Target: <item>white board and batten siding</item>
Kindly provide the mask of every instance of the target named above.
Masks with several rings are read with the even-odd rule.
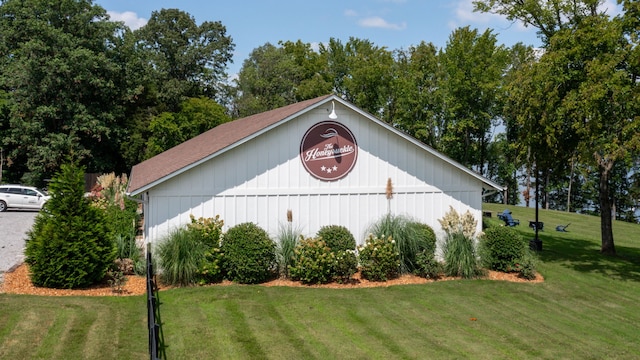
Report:
[[[145,219],[147,241],[154,242],[162,238],[172,229],[189,223],[191,214],[197,218],[220,215],[225,223],[225,229],[244,222],[252,222],[267,230],[274,239],[280,226],[286,224],[287,209],[293,212],[293,226],[299,228],[307,236],[314,236],[320,227],[327,225],[343,225],[352,232],[360,244],[364,242],[368,226],[388,212],[406,215],[428,224],[441,236],[441,230],[437,219],[441,219],[451,206],[461,214],[469,210],[477,219],[481,219],[482,181],[466,173],[442,159],[431,154],[418,144],[342,104],[338,104],[338,121],[349,128],[355,137],[358,147],[357,161],[349,174],[340,180],[328,182],[316,179],[307,172],[300,159],[300,143],[306,131],[314,124],[328,119],[325,107],[310,110],[294,119],[225,150],[211,159],[148,189]],[[392,180],[394,193],[391,201],[387,200],[385,192],[388,178]],[[481,220],[477,230],[481,231]]]

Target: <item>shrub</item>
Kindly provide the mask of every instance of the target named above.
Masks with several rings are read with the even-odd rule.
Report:
[[[358,268],[358,260],[354,250],[346,250],[344,251],[334,252],[335,256],[334,271],[334,279],[339,283],[348,283],[352,276],[357,272]]]
[[[210,247],[204,252],[204,256],[198,267],[198,276],[197,278],[198,284],[203,285],[222,281],[224,277],[223,266],[224,255],[219,247],[216,246]]]
[[[178,228],[173,230],[159,242],[156,254],[159,257],[161,270],[161,278],[162,282],[169,285],[182,286],[187,286],[196,284],[199,279],[199,269],[205,257],[206,247],[193,232],[191,232],[184,228]]]
[[[523,278],[528,280],[532,280],[536,278],[537,273],[536,269],[537,263],[537,258],[530,249],[525,249],[524,254],[520,262],[516,264],[516,269],[519,273],[519,276]]]
[[[501,226],[488,228],[485,233],[481,238],[480,242],[482,259],[484,266],[492,270],[508,272],[515,270],[515,266],[523,257],[527,248],[522,236],[514,229],[510,227]]]
[[[422,224],[405,216],[388,214],[381,218],[368,229],[369,232],[379,238],[384,238],[389,236],[395,241],[396,250],[399,255],[400,261],[400,273],[412,273],[416,268],[416,255],[426,249],[432,248],[435,253],[435,234],[431,228],[426,224]]]
[[[221,249],[224,254],[224,269],[228,278],[235,282],[246,284],[252,284],[264,282],[273,276],[276,270],[275,244],[269,237],[266,231],[252,223],[242,223],[229,229],[223,238]]]
[[[210,248],[219,248],[223,233],[222,229],[224,225],[224,221],[217,215],[213,218],[205,218],[201,217],[197,219],[190,213],[190,223],[187,225],[187,229],[195,234],[203,244]]]
[[[463,215],[458,214],[456,210],[451,205],[448,211],[443,218],[438,220],[443,230],[449,235],[456,233],[462,233],[466,237],[470,239],[475,239],[476,236],[477,222],[468,209]]]
[[[333,276],[336,281],[340,283],[345,283],[358,271],[358,265],[357,256],[355,255],[356,243],[354,236],[346,227],[337,225],[323,226],[316,235],[322,239],[335,255],[335,259]]]
[[[117,251],[117,258],[121,260],[130,259],[134,265],[134,269],[137,274],[144,274],[145,266],[142,249],[139,248],[136,243],[136,230],[140,217],[137,210],[139,205],[134,201],[126,197],[126,189],[128,182],[126,174],[117,177],[114,173],[100,175],[97,179],[97,184],[92,189],[88,197],[91,201],[92,206],[102,210],[111,235],[116,243]]]
[[[278,265],[279,274],[286,278],[290,277],[289,272],[289,267],[292,263],[295,249],[298,243],[298,240],[301,235],[301,231],[289,223],[285,225],[280,226],[277,238],[278,240],[276,248],[276,258]]]
[[[418,250],[416,254],[416,261],[418,255],[422,253],[429,254],[433,256],[435,255],[436,247],[436,243],[437,239],[434,231],[429,225],[422,223],[413,221],[408,224],[408,225],[414,228],[412,231],[417,236],[419,245]]]
[[[197,219],[192,215],[189,216],[191,221],[187,226],[187,230],[194,236],[196,240],[202,243],[204,251],[203,257],[198,265],[197,274],[197,282],[201,285],[218,282],[223,279],[223,254],[220,248],[221,240],[223,236],[222,229],[224,225],[224,221],[217,215],[213,218],[205,218],[201,217]]]
[[[321,238],[301,238],[298,244],[295,248],[292,263],[289,268],[289,272],[292,279],[301,281],[306,284],[318,284],[332,282],[334,274],[335,255]]]
[[[442,266],[436,259],[434,253],[429,250],[425,249],[417,255],[416,260],[416,270],[413,272],[418,276],[431,279],[437,279],[440,275],[442,271]]]
[[[317,233],[317,237],[321,237],[329,248],[336,253],[348,250],[355,250],[356,246],[356,242],[354,237],[351,233],[346,227],[337,225],[329,225],[321,228]]]
[[[399,255],[396,249],[395,242],[390,236],[386,238],[379,238],[373,235],[369,235],[364,245],[358,248],[360,267],[362,276],[367,279],[373,281],[385,281],[397,277],[399,273],[400,262]]]
[[[99,209],[92,207],[84,196],[84,171],[75,164],[63,164],[51,183],[49,189],[52,198],[45,204],[44,208],[36,217],[32,230],[28,233],[25,252],[25,262],[30,265],[31,279],[34,285],[53,288],[77,288],[90,286],[104,280],[107,271],[113,263],[116,255],[116,248],[113,240],[109,235],[109,231],[103,215]]]
[[[459,276],[465,278],[471,278],[479,276],[482,273],[479,264],[473,239],[467,237],[461,232],[456,232],[448,235],[444,243],[442,248],[444,260],[444,271],[447,276]]]

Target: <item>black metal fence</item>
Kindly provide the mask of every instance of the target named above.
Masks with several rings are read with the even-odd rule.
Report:
[[[159,294],[155,278],[155,274],[153,269],[151,249],[150,244],[147,245],[146,270],[146,288],[147,298],[148,320],[149,342],[149,347],[150,359],[153,360],[166,359],[165,349],[160,316],[160,307]]]

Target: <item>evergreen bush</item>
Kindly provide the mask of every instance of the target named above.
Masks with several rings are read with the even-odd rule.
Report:
[[[275,244],[269,237],[266,231],[252,223],[242,223],[229,229],[223,238],[221,249],[224,255],[224,269],[229,280],[240,283],[249,284],[261,283],[273,277],[277,271],[277,267],[275,251]]]
[[[420,250],[418,254],[424,253],[427,255],[435,256],[436,247],[437,241],[436,235],[432,227],[426,224],[419,222],[415,221],[410,223],[409,226],[413,226],[414,228],[413,232],[416,234],[420,242]]]
[[[336,253],[349,250],[355,250],[356,246],[356,242],[354,237],[350,231],[346,227],[338,225],[330,225],[324,226],[317,232],[317,237],[321,237],[326,244],[330,249]]]
[[[84,170],[75,164],[62,164],[60,170],[52,180],[49,187],[51,198],[36,217],[33,228],[28,234],[25,251],[25,262],[30,265],[31,279],[33,285],[52,288],[82,288],[101,282],[116,258],[116,247],[103,214],[100,210],[90,205],[89,201],[84,195]]]
[[[480,240],[481,252],[483,265],[488,268],[493,270],[506,272],[515,271],[516,263],[522,260],[527,249],[527,245],[520,234],[513,228],[504,226],[488,228]]]

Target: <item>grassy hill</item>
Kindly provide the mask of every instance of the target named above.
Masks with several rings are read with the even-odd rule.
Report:
[[[164,336],[169,359],[487,359],[638,359],[640,347],[640,225],[614,222],[614,233],[618,257],[600,256],[599,218],[552,211],[540,211],[540,220],[546,224],[539,237],[543,240],[539,269],[546,279],[543,283],[514,283],[485,280],[439,281],[431,284],[345,290],[232,285],[168,290],[160,293]],[[146,310],[143,298],[53,298],[0,294],[0,359],[24,359],[39,358],[62,359],[134,359],[146,357]],[[522,224],[517,228],[525,238],[533,238],[533,230],[527,227],[529,219],[533,220],[533,209],[509,207]],[[505,209],[504,205],[487,204],[485,210],[497,213]],[[571,223],[566,232],[555,232],[555,225]]]

